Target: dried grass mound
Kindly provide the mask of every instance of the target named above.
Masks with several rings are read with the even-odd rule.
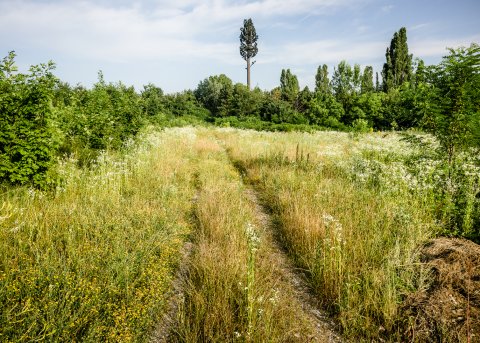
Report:
[[[432,268],[432,281],[428,289],[417,292],[407,299],[404,308],[405,313],[411,320],[406,334],[408,339],[414,342],[480,342],[480,246],[470,241],[461,239],[440,238],[429,241],[421,250],[422,261]]]

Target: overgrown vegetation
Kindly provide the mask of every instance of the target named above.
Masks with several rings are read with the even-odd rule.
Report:
[[[199,138],[193,147],[198,159],[196,184],[198,188],[194,209],[197,227],[193,240],[195,246],[184,282],[184,300],[179,304],[180,310],[178,326],[173,328],[174,336],[170,340],[182,342],[248,342],[279,341],[302,342],[309,341],[316,329],[308,320],[298,299],[294,296],[288,280],[284,280],[279,263],[272,254],[271,234],[259,219],[250,200],[245,196],[246,189],[234,167],[210,130],[197,133]]]
[[[403,340],[410,336],[413,313],[403,312],[401,304],[411,294],[428,287],[428,274],[418,257],[418,247],[429,238],[440,235],[464,237],[480,243],[480,46],[451,49],[438,66],[428,66],[408,53],[406,30],[402,27],[391,41],[380,81],[373,82],[373,68],[341,61],[330,78],[327,65],[318,66],[315,89],[300,89],[297,77],[288,68],[281,71],[279,86],[269,92],[234,83],[224,74],[203,79],[195,89],[169,95],[151,83],[139,92],[121,83],[107,83],[102,72],[91,89],[61,82],[53,74],[53,62],[32,66],[26,74],[17,70],[13,51],[0,62],[0,339],[7,341],[146,341],[165,306],[181,247],[188,236],[195,244],[184,286],[185,294],[172,335],[176,341],[306,341],[315,330],[302,311],[302,307],[288,283],[281,278],[273,257],[274,235],[258,222],[252,202],[246,198],[242,177],[256,189],[275,220],[281,242],[298,268],[307,271],[312,290],[340,323],[346,338],[373,340]],[[219,129],[166,129],[187,125],[225,127]],[[264,133],[229,128],[287,132]],[[245,53],[248,65],[254,55]],[[164,132],[152,132],[151,125]]]
[[[2,197],[0,214],[0,340],[9,342],[48,341],[126,342],[146,340],[165,303],[165,295],[170,288],[170,281],[178,259],[178,252],[190,230],[188,223],[192,197],[194,192],[189,136],[175,131],[161,134],[154,132],[143,135],[124,157],[111,153],[102,153],[90,169],[80,169],[74,159],[65,160],[57,167],[61,181],[54,195],[29,188],[13,189]]]
[[[441,183],[445,188],[449,181],[440,177],[441,170],[411,165],[411,157],[428,148],[412,148],[396,134],[371,134],[359,137],[336,133],[307,134],[297,133],[280,134],[229,131],[220,133],[233,157],[244,169],[248,179],[260,193],[278,223],[282,242],[299,268],[307,270],[312,287],[324,304],[341,322],[345,336],[370,341],[405,341],[416,314],[405,315],[401,305],[408,295],[429,288],[429,270],[420,263],[417,247],[430,238],[441,232],[449,225],[448,221],[437,222],[439,206],[437,193]]]

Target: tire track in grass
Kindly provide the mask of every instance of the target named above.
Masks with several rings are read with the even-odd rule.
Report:
[[[198,144],[199,156],[197,180],[197,195],[191,210],[195,221],[192,226],[192,243],[185,245],[183,254],[173,286],[173,290],[167,313],[162,319],[151,341],[159,342],[343,342],[335,331],[332,324],[316,305],[305,282],[289,261],[285,253],[277,242],[271,217],[260,203],[254,190],[242,180],[241,172],[232,162],[221,141],[214,139],[212,132],[204,132],[204,141]],[[255,236],[257,240],[253,251],[249,234]]]
[[[295,267],[288,257],[284,249],[278,241],[274,232],[276,230],[273,221],[266,208],[261,204],[256,191],[252,188],[248,187],[245,192],[246,196],[253,204],[258,221],[263,228],[268,232],[268,243],[271,247],[271,258],[278,266],[283,280],[290,285],[297,300],[306,316],[315,329],[316,337],[312,337],[312,341],[317,341],[318,338],[322,342],[341,342],[343,341],[338,331],[337,326],[324,310],[322,310],[319,302],[308,285],[305,275]]]
[[[244,181],[246,172],[241,165],[234,161],[222,141],[221,145],[224,148],[230,162],[235,168],[241,176],[242,183],[245,185],[245,195],[252,205],[259,226],[261,226],[265,233],[266,242],[270,247],[270,254],[269,258],[277,267],[281,278],[285,285],[289,286],[297,301],[301,307],[304,315],[314,328],[315,333],[315,337],[311,337],[311,342],[343,342],[337,326],[325,311],[321,309],[320,303],[312,290],[308,284],[306,277],[293,263],[288,257],[286,250],[281,243],[278,230],[267,208],[261,203],[259,194],[253,187]]]

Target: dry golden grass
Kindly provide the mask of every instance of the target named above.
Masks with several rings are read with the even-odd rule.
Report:
[[[0,341],[142,341],[151,337],[152,327],[162,316],[183,246],[187,238],[193,242],[193,250],[181,281],[184,296],[178,304],[177,320],[170,329],[170,340],[185,342],[295,342],[322,341],[318,330],[291,281],[276,241],[280,240],[297,267],[307,272],[310,284],[319,299],[340,322],[346,337],[364,340],[395,340],[402,336],[399,305],[405,296],[424,286],[426,275],[418,262],[416,247],[432,235],[435,224],[424,200],[412,196],[405,184],[380,174],[353,175],[352,168],[364,168],[364,154],[395,162],[410,153],[396,136],[373,134],[355,138],[342,133],[264,133],[236,130],[182,128],[145,133],[135,148],[121,156],[105,154],[91,170],[76,168],[74,161],[64,161],[58,168],[63,180],[54,196],[20,188],[2,195],[0,201]],[[265,224],[265,214],[250,196],[241,174],[256,188],[263,205],[271,211],[274,227]]]
[[[431,235],[435,220],[422,206],[421,200],[409,196],[407,190],[399,189],[392,193],[382,192],[354,181],[348,176],[348,160],[358,154],[355,140],[348,148],[348,137],[334,138],[331,133],[314,135],[304,134],[273,134],[229,131],[218,134],[224,140],[233,158],[245,170],[248,178],[262,195],[263,200],[270,208],[281,226],[282,240],[299,267],[304,268],[309,272],[311,284],[324,304],[341,321],[344,333],[348,337],[361,337],[365,339],[397,339],[402,333],[396,332],[400,326],[399,305],[406,295],[424,284],[420,275],[425,272],[418,265],[417,247]]]
[[[252,202],[246,197],[245,188],[239,175],[228,159],[226,154],[214,139],[211,131],[204,131],[205,138],[193,146],[197,149],[199,160],[197,172],[199,193],[196,203],[197,230],[194,236],[195,247],[189,267],[189,272],[184,281],[185,300],[180,307],[179,322],[175,330],[175,340],[185,342],[229,342],[236,341],[259,342],[296,342],[321,341],[322,337],[313,339],[315,329],[307,317],[287,280],[283,279],[280,262],[274,259],[273,246],[270,234],[262,224]]]

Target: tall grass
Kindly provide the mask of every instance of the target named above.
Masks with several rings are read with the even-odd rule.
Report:
[[[193,248],[181,282],[184,296],[178,303],[177,320],[172,325],[169,340],[183,342],[211,341],[222,342],[287,342],[326,341],[305,309],[281,261],[275,241],[279,239],[298,268],[305,270],[320,302],[339,320],[347,339],[400,341],[408,320],[401,312],[401,301],[412,292],[426,286],[428,276],[418,259],[417,248],[437,231],[435,193],[426,174],[412,175],[407,162],[414,152],[394,134],[373,134],[352,136],[342,133],[263,133],[230,129],[182,128],[156,132],[146,130],[123,154],[103,153],[89,170],[78,168],[75,159],[62,161],[57,169],[61,179],[55,194],[50,194],[24,188],[16,188],[0,196],[0,341],[99,341],[122,342],[147,340],[165,308],[182,247],[187,239],[192,241]],[[279,230],[279,237],[274,236],[258,206],[252,200],[245,180],[253,185]]]
[[[179,249],[189,231],[188,219],[194,190],[189,143],[194,137],[191,131],[185,130],[163,133],[145,133],[126,156],[118,156],[107,153],[103,154],[91,169],[78,169],[74,160],[63,161],[59,167],[62,182],[54,195],[23,188],[14,189],[1,196],[0,233],[0,341],[30,342],[35,341],[98,341],[123,342],[143,340],[149,333],[164,304],[173,271],[177,262]]]
[[[281,226],[282,240],[298,266],[308,271],[312,286],[326,307],[336,314],[347,337],[361,337],[368,340],[383,338],[394,340],[401,336],[402,319],[399,310],[402,299],[411,292],[425,285],[425,272],[419,264],[416,248],[432,235],[435,225],[431,212],[423,199],[413,196],[407,184],[372,169],[362,174],[357,166],[367,151],[393,165],[400,159],[410,153],[395,136],[382,138],[374,135],[353,139],[338,133],[320,133],[316,135],[292,133],[282,134],[224,131],[217,135],[225,141],[234,159],[243,166],[250,180],[261,193],[265,204],[269,206]]]
[[[193,237],[195,247],[184,283],[185,298],[180,305],[179,322],[175,330],[175,340],[185,342],[302,342],[311,341],[314,328],[303,312],[301,305],[294,295],[291,287],[282,274],[279,262],[274,259],[271,237],[267,229],[262,225],[251,201],[246,197],[245,188],[238,173],[228,159],[224,150],[216,141],[211,130],[203,131],[204,137],[195,144],[199,160],[197,172],[198,197],[196,201],[195,211],[197,219],[197,230]]]

